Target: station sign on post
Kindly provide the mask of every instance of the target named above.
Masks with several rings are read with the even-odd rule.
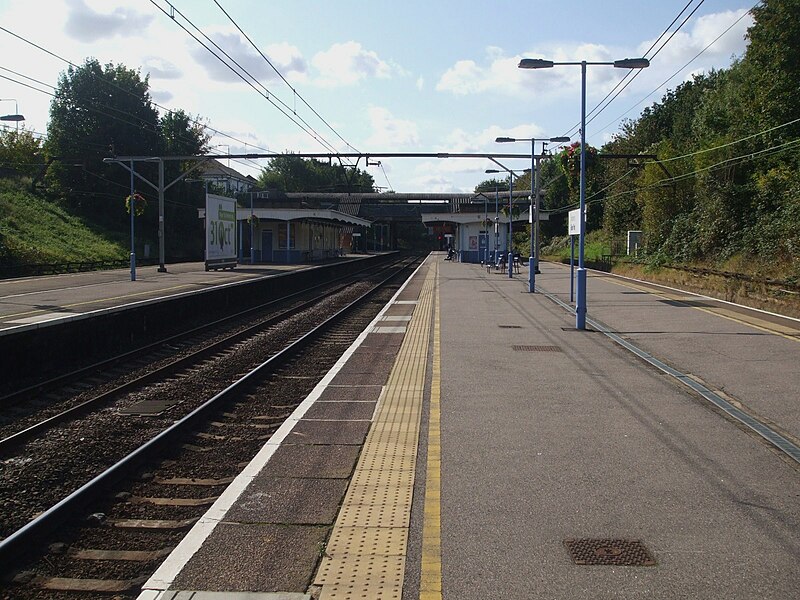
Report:
[[[580,209],[576,209],[568,212],[568,232],[570,236],[576,235],[580,235]]]
[[[205,214],[206,234],[205,257],[205,270],[225,268],[234,268],[237,264],[236,241],[236,200],[231,198],[212,194],[206,194],[206,210]]]

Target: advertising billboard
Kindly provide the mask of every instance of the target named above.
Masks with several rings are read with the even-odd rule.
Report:
[[[236,245],[236,203],[234,199],[207,193],[206,198],[206,269],[230,267],[235,266],[237,262]]]

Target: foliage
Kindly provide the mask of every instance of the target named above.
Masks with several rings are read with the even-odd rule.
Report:
[[[578,187],[580,178],[581,162],[581,146],[580,142],[574,142],[562,150],[557,156],[559,162],[563,171],[567,177],[567,181],[570,189],[574,189]],[[592,167],[597,163],[597,149],[587,145],[585,152],[587,174]]]
[[[141,216],[144,214],[147,207],[147,200],[142,195],[136,192],[134,194],[130,195],[125,198],[125,210],[129,215],[131,211],[131,203],[133,203],[135,214],[135,216]]]
[[[474,189],[474,193],[501,191],[508,191],[509,187],[508,178],[502,180],[495,178],[485,180],[478,184]]]
[[[17,183],[7,180],[0,180],[0,253],[0,264],[28,264],[110,260],[119,260],[127,257],[127,252],[121,244],[108,241],[109,233],[98,231],[90,227],[83,221],[39,195],[21,190]]]
[[[61,74],[51,106],[47,141],[45,145],[46,155],[53,161],[48,170],[47,179],[50,189],[60,196],[62,202],[70,211],[106,226],[112,227],[121,222],[121,216],[111,199],[119,197],[120,189],[130,189],[129,176],[120,166],[104,164],[103,159],[112,156],[156,155],[159,149],[158,115],[150,100],[147,77],[142,78],[138,72],[119,65],[108,64],[102,67],[96,59],[87,59],[84,64]],[[154,173],[153,165],[136,165],[136,169],[151,177]]]
[[[10,128],[0,130],[0,177],[13,176],[21,176],[34,177],[40,173],[44,165],[44,159],[39,139],[23,127],[19,130]]]
[[[286,192],[375,192],[375,182],[370,174],[358,168],[345,166],[341,164],[327,164],[314,159],[304,159],[288,154],[273,157],[262,171],[259,180],[259,186],[266,189],[275,189]]]
[[[587,179],[587,221],[589,232],[602,227],[607,236],[619,236],[632,229],[642,229],[651,264],[690,263],[754,265],[775,275],[795,276],[800,270],[800,152],[800,123],[793,123],[800,111],[797,83],[800,78],[800,56],[789,49],[800,46],[800,23],[797,0],[765,0],[753,9],[754,23],[747,33],[750,43],[745,55],[734,60],[729,68],[698,75],[667,92],[660,101],[644,109],[639,119],[623,122],[618,134],[603,147]],[[565,210],[577,204],[578,145],[574,144],[558,156],[568,184],[545,191],[545,207]],[[566,226],[558,211],[542,230],[545,237],[563,235]],[[601,159],[608,154],[656,155],[658,161]],[[594,206],[603,206],[601,215]]]

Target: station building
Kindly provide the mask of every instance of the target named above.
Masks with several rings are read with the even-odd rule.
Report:
[[[428,239],[428,249],[446,250],[452,247],[460,261],[478,263],[488,259],[494,262],[496,253],[507,253],[508,229],[508,191],[496,195],[480,193],[351,193],[287,192],[269,191],[237,193],[238,202],[236,210],[238,262],[293,264],[325,260],[342,254],[389,251],[398,249],[399,233],[404,226],[417,226]],[[517,207],[530,196],[527,191],[514,191],[514,228],[521,228],[529,220],[527,207],[518,212]],[[203,218],[206,212],[201,208],[198,215]]]

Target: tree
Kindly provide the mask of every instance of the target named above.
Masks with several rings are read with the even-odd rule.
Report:
[[[327,164],[314,159],[305,159],[288,154],[273,157],[262,171],[259,180],[259,185],[266,189],[275,189],[286,192],[375,192],[375,181],[370,174],[355,167],[348,167],[341,164]]]
[[[40,140],[24,128],[19,130],[9,128],[0,130],[0,177],[11,176],[23,176],[34,177],[39,174],[44,164]]]
[[[118,166],[103,164],[103,158],[115,155],[155,155],[160,148],[158,115],[150,100],[148,77],[142,78],[139,72],[112,63],[102,66],[96,59],[90,58],[77,68],[71,67],[60,76],[55,95],[51,103],[46,154],[53,161],[48,171],[48,183],[61,197],[68,208],[101,224],[112,227],[124,218],[123,202],[130,180]],[[147,166],[148,175],[153,173],[153,167]]]
[[[201,185],[174,185],[166,192],[165,203],[165,225],[170,228],[166,237],[168,246],[166,252],[174,257],[196,257],[203,247],[202,231],[198,222],[196,209],[204,206],[205,198]],[[196,156],[207,152],[210,135],[199,118],[195,118],[179,108],[164,114],[159,120],[160,142],[160,154],[167,156]],[[173,181],[189,168],[197,165],[196,161],[172,161],[164,161],[165,183]]]
[[[509,188],[508,179],[502,180],[494,178],[485,180],[478,184],[474,189],[474,193],[485,192],[494,192],[495,190],[507,192]]]

